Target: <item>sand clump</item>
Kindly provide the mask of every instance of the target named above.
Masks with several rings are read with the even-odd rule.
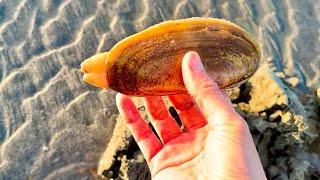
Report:
[[[307,98],[298,98],[291,88],[297,86],[293,82],[290,87],[285,84],[286,80],[283,80],[284,76],[277,76],[268,70],[268,66],[263,66],[249,81],[240,88],[240,98],[234,100],[236,109],[247,121],[249,125],[262,162],[268,178],[293,179],[307,179],[319,177],[319,162],[310,163],[307,158],[301,158],[300,154],[309,152],[308,146],[318,138],[319,125],[316,98],[312,95],[307,95]],[[310,99],[305,102],[304,99]]]

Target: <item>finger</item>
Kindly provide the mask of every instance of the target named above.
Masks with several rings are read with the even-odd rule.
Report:
[[[165,144],[171,140],[179,136],[182,132],[180,128],[174,119],[170,114],[167,109],[161,97],[159,96],[154,96],[152,97],[145,97],[144,100],[148,114],[151,119],[151,122],[162,142]]]
[[[147,161],[148,162],[150,162],[151,158],[157,154],[159,150],[161,150],[163,145],[162,144],[143,119],[139,113],[139,112],[132,101],[128,96],[118,93],[116,97],[117,104],[119,111],[121,115],[125,120],[129,129],[131,132],[138,145]]]
[[[169,96],[169,98],[172,103],[177,111],[181,120],[183,125],[187,131],[192,131],[202,127],[206,125],[207,121],[195,103],[190,95],[173,95]]]
[[[182,65],[182,71],[184,83],[190,95],[192,95],[203,114],[207,117],[214,115],[220,114],[223,116],[227,115],[230,113],[234,113],[235,111],[229,99],[224,96],[222,92],[219,88],[217,84],[209,77],[201,62],[199,55],[195,52],[192,51],[185,54],[183,58]]]

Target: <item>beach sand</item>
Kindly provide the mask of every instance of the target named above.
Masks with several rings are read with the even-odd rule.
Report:
[[[148,168],[139,150],[118,113],[115,103],[115,92],[111,90],[101,90],[82,82],[82,74],[79,70],[81,61],[95,54],[107,51],[120,40],[152,25],[166,20],[193,17],[213,17],[227,19],[241,26],[253,35],[261,45],[264,63],[257,73],[244,84],[228,91],[235,108],[248,122],[268,179],[320,179],[320,137],[320,20],[320,1],[306,0],[262,1],[246,0],[229,1],[223,0],[169,0],[160,1],[154,0],[101,0],[97,1],[89,0],[41,0],[1,0],[0,6],[0,179],[14,178],[19,179],[77,179],[81,178],[130,179],[150,179]],[[140,111],[147,117],[145,110],[139,98],[134,99]]]

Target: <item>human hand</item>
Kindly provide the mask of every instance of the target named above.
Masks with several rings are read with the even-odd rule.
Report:
[[[229,99],[209,77],[204,69],[198,54],[194,52],[188,52],[184,57],[182,63],[182,70],[184,82],[190,95],[180,95],[168,96],[177,111],[184,127],[184,133],[180,128],[168,111],[161,97],[145,97],[144,100],[152,124],[160,138],[160,141],[151,130],[141,116],[129,96],[117,94],[117,105],[120,113],[125,119],[129,129],[137,142],[149,166],[153,179],[266,179],[262,166],[247,124],[244,120],[234,109]]]

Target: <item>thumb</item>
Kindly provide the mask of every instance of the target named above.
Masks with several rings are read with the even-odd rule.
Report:
[[[208,75],[203,65],[199,56],[196,52],[191,51],[186,53],[182,61],[182,72],[184,83],[189,93],[195,100],[200,109],[205,116],[208,117],[219,114],[223,115],[222,117],[226,117],[225,115],[229,115],[230,113],[234,113],[235,111],[230,101],[223,93],[218,86]]]

